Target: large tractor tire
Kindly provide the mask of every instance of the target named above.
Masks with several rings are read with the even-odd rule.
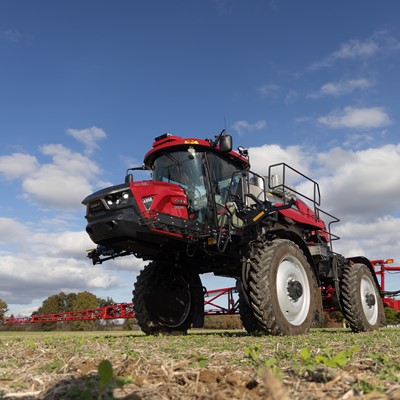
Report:
[[[239,308],[240,318],[243,326],[245,330],[249,333],[254,336],[259,336],[264,335],[269,333],[258,320],[254,315],[252,310],[248,304],[247,300],[239,293]]]
[[[344,316],[353,332],[368,332],[379,328],[384,322],[385,317],[383,303],[376,283],[369,268],[365,264],[357,263],[345,267],[341,281],[341,303]]]
[[[250,262],[248,280],[250,308],[254,316],[266,332],[273,335],[298,335],[308,331],[312,324],[316,307],[316,293],[317,285],[314,273],[304,254],[293,241],[282,239],[277,239],[258,248],[256,255]]]
[[[138,276],[135,285],[133,293],[133,298],[135,317],[141,330],[148,335],[167,334],[186,334],[193,322],[195,316],[199,311],[199,304],[204,305],[203,289],[199,275],[180,269],[174,268],[167,264],[154,261],[145,267]]]

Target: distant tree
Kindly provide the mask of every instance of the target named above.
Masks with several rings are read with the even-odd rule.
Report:
[[[56,314],[71,311],[84,310],[103,307],[114,303],[113,298],[102,299],[87,291],[77,293],[71,293],[67,294],[62,292],[50,296],[44,300],[41,307],[31,315]],[[67,322],[60,322],[54,323],[52,322],[39,324],[41,329],[46,331],[59,329],[66,330],[91,330],[100,328],[99,321],[69,321]]]
[[[6,302],[1,299],[0,300],[0,322],[1,324],[4,320],[5,313],[8,311],[8,306]]]
[[[107,330],[112,329],[114,324],[115,324],[115,320],[109,319],[103,319],[101,323],[101,328],[105,330]],[[105,299],[100,299],[100,303],[99,307],[104,307],[109,306],[115,304],[114,300],[112,298],[108,297]]]
[[[93,294],[87,291],[85,291],[77,294],[73,302],[72,307],[73,310],[85,310],[95,308],[99,308],[105,300],[99,298]],[[100,325],[98,320],[94,320],[92,321],[74,321],[72,324],[72,330],[88,330],[99,329]]]
[[[85,291],[77,294],[72,304],[72,310],[82,310],[100,307],[102,300],[93,294],[87,291]]]
[[[104,307],[109,305],[113,305],[115,303],[113,299],[108,297],[105,299],[100,299],[100,307]]]
[[[43,301],[42,305],[33,315],[53,314],[60,313],[68,311],[72,308],[72,304],[76,294],[74,293],[67,294],[61,291],[60,293],[52,295]],[[55,330],[62,324],[50,322],[48,323],[41,323],[41,330],[50,331]],[[61,328],[65,329],[68,327],[63,323]]]
[[[58,294],[52,295],[43,301],[42,306],[38,308],[37,315],[46,314],[60,313],[63,312],[70,311],[73,309],[73,305],[77,295],[76,293],[72,293],[66,294],[63,291]]]

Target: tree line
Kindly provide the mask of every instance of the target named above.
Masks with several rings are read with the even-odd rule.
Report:
[[[8,306],[6,302],[1,299],[0,300],[0,325],[4,320],[5,314],[8,310]]]
[[[41,307],[31,315],[53,314],[104,307],[115,303],[112,298],[102,299],[87,291],[76,293],[67,293],[62,292],[50,296],[43,301]],[[109,320],[104,321],[94,320],[92,321],[70,321],[30,324],[23,326],[19,326],[19,329],[52,331],[53,330],[93,330],[106,329],[115,323]],[[238,315],[234,315],[226,316],[223,315],[219,316],[206,316],[205,327],[209,329],[236,329],[241,328],[241,323]],[[388,325],[398,325],[400,322],[400,312],[390,307],[385,307],[386,321]],[[324,326],[330,326],[336,323],[339,327],[343,322],[343,315],[339,312],[329,312],[325,317]],[[4,300],[0,299],[0,325],[1,325],[8,310],[8,305]],[[132,329],[134,320],[124,320],[123,329]],[[8,329],[18,329],[13,325],[9,325]]]
[[[114,303],[113,299],[111,298],[102,299],[87,291],[76,293],[66,293],[62,292],[50,296],[44,300],[38,310],[32,313],[32,315],[55,314],[73,311],[90,309],[95,308],[100,308]],[[25,326],[25,329],[34,330],[43,330],[47,331],[58,330],[92,330],[101,329],[102,325],[107,324],[106,322],[97,320],[91,321],[69,321],[28,324],[31,326]],[[0,299],[0,321],[3,322],[5,313],[7,312],[7,305],[4,301]]]

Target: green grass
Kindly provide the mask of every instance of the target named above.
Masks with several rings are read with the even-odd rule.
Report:
[[[87,378],[87,385],[99,385],[100,392],[105,393],[109,385],[112,390],[120,383],[133,382],[132,374],[139,376],[155,366],[182,365],[189,370],[213,369],[222,367],[235,371],[253,371],[255,376],[262,376],[264,370],[270,370],[287,385],[287,390],[295,397],[295,384],[306,387],[312,383],[322,391],[330,381],[339,380],[340,395],[351,389],[357,394],[376,393],[383,394],[400,384],[400,330],[396,328],[384,328],[374,332],[355,334],[346,329],[313,329],[308,334],[294,337],[275,336],[252,337],[241,331],[215,331],[193,330],[186,336],[146,336],[137,331],[129,332],[0,332],[0,392],[4,392],[1,377],[12,377],[14,387],[24,388],[24,374],[18,375],[18,370],[23,370],[27,374],[62,375],[63,371],[77,371],[85,366],[92,371],[102,365],[97,380]],[[113,372],[119,376],[109,378],[110,367],[117,371],[127,363],[132,366],[128,373]],[[110,363],[101,364],[105,360]]]

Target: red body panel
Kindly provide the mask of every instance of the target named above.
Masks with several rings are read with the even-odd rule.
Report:
[[[295,203],[295,206],[288,209],[281,210],[280,213],[286,217],[300,224],[307,225],[313,227],[317,230],[321,231],[320,235],[324,237],[328,243],[329,239],[329,235],[326,231],[326,226],[323,220],[317,218],[313,210],[302,201],[297,199]]]
[[[165,182],[143,181],[136,182],[131,182],[130,187],[140,211],[145,217],[150,218],[157,212],[162,213],[181,218],[188,219],[188,200],[183,188],[178,185]]]
[[[391,297],[386,297],[382,299],[385,306],[398,310],[400,310],[400,301],[399,299],[389,298]]]

